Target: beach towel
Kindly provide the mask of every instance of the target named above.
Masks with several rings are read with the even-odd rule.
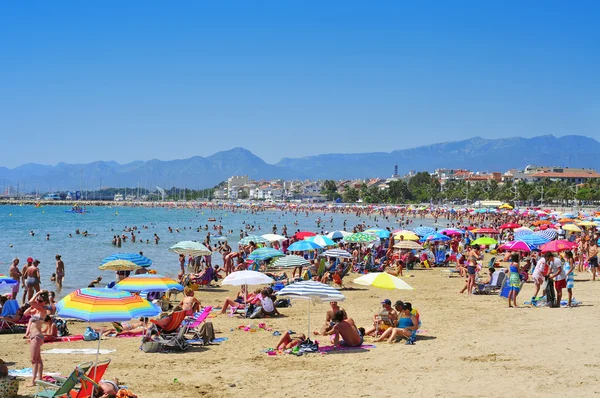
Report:
[[[57,337],[45,339],[45,343],[51,343],[68,342],[79,341],[83,341],[83,335],[71,335],[69,336]]]
[[[215,338],[209,343],[221,343],[228,340],[228,338],[224,337],[218,337],[220,338]],[[192,340],[187,340],[188,343],[203,343],[204,341],[200,339],[190,339]]]
[[[335,351],[342,351],[361,350],[367,350],[372,349],[377,347],[375,345],[367,344],[363,344],[363,345],[355,347],[339,346]],[[334,346],[328,345],[330,346],[325,346],[319,347],[318,352],[322,353],[323,352],[329,352],[334,351],[333,347]]]
[[[12,369],[8,371],[8,375],[14,377],[32,377],[33,375],[32,368],[25,368],[21,369]],[[55,376],[60,375],[60,373],[56,373],[44,372],[44,375],[49,376]]]
[[[99,350],[90,348],[76,349],[66,349],[54,348],[52,349],[43,351],[42,353],[45,354],[93,354],[95,355]],[[111,349],[100,349],[98,353],[104,355],[112,353],[117,350]]]

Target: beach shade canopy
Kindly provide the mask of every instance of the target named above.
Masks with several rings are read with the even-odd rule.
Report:
[[[347,251],[342,249],[329,249],[331,250],[327,250],[320,254],[324,257],[343,258],[352,258],[352,254]]]
[[[465,234],[465,231],[460,230],[451,228],[447,229],[445,229],[441,231],[441,234],[449,236],[460,236]]]
[[[482,237],[475,240],[470,244],[473,245],[485,245],[487,246],[495,244],[499,243],[495,239],[488,237]]]
[[[404,240],[417,241],[419,240],[419,236],[413,232],[412,231],[404,230],[394,231],[394,236],[395,240],[399,240],[402,236]]]
[[[172,290],[183,291],[183,286],[176,281],[170,278],[155,274],[142,274],[140,275],[134,275],[124,279],[115,285],[115,289],[131,292],[164,292]]]
[[[549,240],[539,235],[535,234],[531,233],[533,234],[524,234],[514,238],[517,240],[523,241],[525,242],[536,247],[548,242]]]
[[[526,227],[521,227],[513,230],[514,234],[515,232],[515,237],[516,235],[525,234],[532,234],[533,232],[530,228]]]
[[[19,282],[5,275],[0,274],[0,292],[7,292],[12,290],[13,286],[19,283]]]
[[[177,254],[190,255],[195,257],[202,256],[211,255],[212,253],[207,247],[202,244],[198,242],[192,241],[181,241],[170,247],[168,250]]]
[[[430,227],[428,227],[420,226],[413,229],[414,233],[415,233],[420,236],[430,235],[431,234],[436,233],[436,231],[434,228]]]
[[[521,226],[521,225],[514,223],[505,223],[498,228],[501,229],[513,229],[520,228]]]
[[[575,232],[580,232],[581,230],[581,228],[580,228],[574,224],[566,224],[562,226],[562,229],[566,231]]]
[[[242,271],[237,271],[230,274],[222,280],[222,284],[225,285],[241,286],[244,285],[254,285],[269,284],[274,283],[273,279],[262,273],[256,271],[248,270],[244,270]]]
[[[362,232],[358,232],[348,236],[344,238],[345,243],[346,242],[353,243],[370,243],[376,241],[380,239],[377,235]]]
[[[563,224],[569,223],[573,223],[577,222],[577,220],[570,218],[560,218],[562,219],[558,219],[557,222]]]
[[[353,281],[356,284],[368,286],[373,286],[379,288],[393,290],[393,289],[404,290],[413,290],[413,288],[407,283],[401,279],[385,272],[372,272],[374,273],[369,273],[358,278]]]
[[[346,231],[341,230],[338,230],[331,232],[326,235],[329,238],[333,240],[338,240],[342,239],[347,236],[351,235],[351,233]]]
[[[396,241],[396,242],[393,246],[393,248],[400,249],[419,250],[423,249],[423,246],[416,242],[409,240],[402,240],[400,241]]]
[[[99,266],[99,269],[105,271],[105,270],[118,271],[132,271],[143,267],[139,266],[132,262],[127,260],[113,260],[103,264],[103,265]]]
[[[260,248],[255,250],[248,255],[248,259],[250,259],[256,261],[261,261],[269,259],[275,257],[281,257],[285,255],[280,251],[272,248],[265,247],[267,248]]]
[[[512,251],[527,252],[531,252],[531,250],[535,249],[535,246],[533,246],[523,241],[513,241],[500,245],[497,250],[504,251]]]
[[[294,234],[294,237],[298,240],[302,240],[308,237],[317,235],[315,233],[308,231],[299,231]]]
[[[304,240],[300,240],[302,241],[295,242],[288,247],[287,250],[288,252],[299,251],[309,251],[318,249],[322,249],[322,246],[321,246],[316,243],[310,241]]]
[[[424,241],[447,241],[452,239],[448,236],[440,233],[435,233],[424,236],[422,239]]]
[[[272,242],[281,241],[282,241],[288,238],[281,235],[275,234],[263,234],[262,237],[263,238],[272,243]]]
[[[322,247],[333,246],[337,245],[334,241],[326,236],[320,235],[315,235],[315,236],[304,238],[306,239],[303,240],[312,242]]]
[[[105,264],[112,261],[117,260],[125,260],[133,263],[141,267],[149,267],[153,264],[151,259],[137,253],[116,253],[107,257],[102,260],[101,264]]]
[[[144,299],[139,296],[133,295],[128,292],[114,289],[94,288],[85,288],[76,290],[65,297],[56,304],[57,314],[63,318],[72,318],[90,322],[115,322],[126,321],[136,318],[157,316],[161,311],[159,307]]]
[[[364,232],[368,233],[373,234],[383,239],[389,238],[391,234],[390,231],[383,229],[375,228],[371,228],[373,229],[368,229]]]
[[[329,285],[310,280],[308,281],[297,282],[286,286],[277,293],[277,298],[287,298],[307,301],[307,332],[306,336],[310,336],[310,301],[319,303],[324,302],[337,302],[345,300],[345,296],[337,290]]]
[[[257,235],[250,235],[241,239],[238,243],[238,245],[247,245],[251,242],[254,242],[255,244],[264,243],[269,243],[269,241],[265,238],[261,236]]]
[[[548,252],[557,252],[571,250],[575,249],[577,247],[577,243],[573,242],[570,242],[566,240],[555,240],[544,244],[539,247],[539,248],[543,253]]]
[[[310,265],[310,261],[309,261],[304,258],[300,256],[294,255],[288,255],[286,256],[277,258],[270,266],[277,268],[292,268]]]

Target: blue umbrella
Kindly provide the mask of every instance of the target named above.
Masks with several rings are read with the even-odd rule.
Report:
[[[374,234],[376,235],[380,238],[384,238],[382,239],[388,238],[391,236],[390,232],[384,229],[380,229],[374,228],[373,229],[369,229],[364,232]]]
[[[260,248],[253,251],[248,257],[250,259],[256,261],[261,261],[275,257],[281,257],[285,255],[280,251],[272,248],[265,247],[267,248]]]
[[[424,236],[421,240],[424,241],[447,241],[452,239],[448,236],[440,233],[435,233]]]
[[[539,246],[550,241],[550,240],[536,234],[527,234],[529,235],[524,235],[517,237],[514,239],[519,240],[534,246]]]
[[[294,243],[287,248],[288,251],[307,251],[311,250],[320,249],[323,247],[313,242],[304,240],[303,241],[299,241]]]
[[[435,233],[436,232],[434,228],[421,226],[422,227],[417,227],[412,230],[418,235],[421,236],[423,236]]]
[[[556,230],[552,229],[546,229],[548,230],[544,230],[533,233],[546,239],[551,240],[555,239],[557,235],[558,232]]]
[[[122,260],[129,261],[139,266],[144,267],[148,267],[152,265],[152,260],[146,257],[136,253],[117,253],[109,256],[102,260],[102,265],[111,261],[118,260]]]

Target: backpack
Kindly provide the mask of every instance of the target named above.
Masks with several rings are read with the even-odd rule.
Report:
[[[274,304],[276,308],[286,308],[292,305],[290,299],[279,299],[275,301]]]
[[[83,340],[86,341],[90,341],[99,340],[100,337],[98,332],[94,331],[91,327],[88,326],[85,331],[83,335]]]
[[[67,326],[67,322],[65,320],[59,319],[54,319],[54,323],[56,327],[58,336],[61,337],[70,335],[70,333]]]

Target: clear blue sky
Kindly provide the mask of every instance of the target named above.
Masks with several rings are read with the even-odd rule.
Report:
[[[385,151],[476,136],[493,137],[581,134],[600,139],[600,2],[594,1],[344,1],[42,1],[4,3],[0,12],[0,133],[3,150],[0,165],[12,167],[29,162],[48,164],[112,160],[123,162],[156,158],[166,160],[208,154],[238,146],[246,147],[270,163],[288,157],[337,152]]]

